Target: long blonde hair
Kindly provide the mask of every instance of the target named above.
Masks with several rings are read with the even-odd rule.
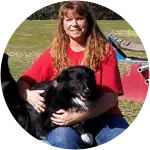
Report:
[[[63,3],[60,8],[59,12],[59,16],[58,25],[55,32],[55,36],[51,44],[50,49],[51,54],[52,58],[55,68],[55,72],[59,73],[63,70],[70,66],[69,62],[68,62],[66,50],[69,43],[69,38],[67,34],[65,32],[63,26],[63,22],[64,16],[66,16],[69,10],[71,10],[77,13],[82,16],[85,16],[87,20],[88,24],[87,33],[87,38],[86,47],[84,53],[83,59],[81,63],[81,65],[89,66],[92,69],[96,71],[98,69],[100,69],[100,61],[104,61],[106,58],[106,54],[108,51],[108,42],[105,36],[100,29],[92,13],[85,3],[86,2],[80,1],[66,1],[68,2],[63,2]]]

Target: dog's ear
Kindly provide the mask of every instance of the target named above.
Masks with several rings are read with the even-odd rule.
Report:
[[[64,70],[57,78],[57,82],[66,82],[68,80],[69,76],[69,72],[66,70]]]

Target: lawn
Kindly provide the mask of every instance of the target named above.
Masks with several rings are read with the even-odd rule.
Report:
[[[57,22],[57,21],[54,20],[34,21],[25,20],[16,30],[10,39],[7,45],[5,52],[10,56],[9,61],[9,66],[12,74],[15,79],[17,80],[22,73],[32,64],[35,60],[49,45],[52,39],[53,32],[56,26]],[[121,20],[122,21],[97,21],[102,30],[105,34],[106,35],[113,34],[117,36],[118,37],[137,43],[141,43],[140,39],[132,27],[125,21]],[[141,109],[143,105],[143,103],[134,103],[128,100],[122,100],[124,101],[119,101],[119,106],[125,117],[129,123],[130,124],[132,123],[137,116]],[[144,52],[131,52],[123,50],[125,51],[123,52],[129,56],[135,56],[143,58],[147,58],[146,53]],[[120,71],[121,74],[129,72],[130,66],[129,64],[119,63],[119,67]]]

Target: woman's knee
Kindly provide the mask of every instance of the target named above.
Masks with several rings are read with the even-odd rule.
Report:
[[[81,139],[81,137],[73,128],[69,127],[59,127],[54,129],[48,134],[47,138],[47,142],[51,144],[50,145],[61,148],[71,149],[75,149],[84,148],[84,145]]]
[[[80,137],[80,136],[75,130],[70,127],[58,127],[54,129],[50,132],[50,136],[51,134],[55,134],[56,135],[58,139],[64,139],[65,136],[65,139],[76,138]],[[72,137],[69,137],[70,136]]]
[[[121,116],[115,115],[113,115],[108,118],[107,119],[105,126],[101,129],[99,133],[97,134],[96,139],[97,144],[100,145],[105,143],[115,138],[122,133],[127,129],[129,125],[125,119]]]

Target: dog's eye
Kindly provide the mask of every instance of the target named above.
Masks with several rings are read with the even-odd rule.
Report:
[[[72,86],[71,91],[75,92],[77,90],[73,87]]]

